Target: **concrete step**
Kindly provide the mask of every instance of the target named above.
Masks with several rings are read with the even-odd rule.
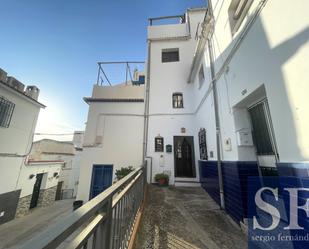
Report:
[[[200,182],[186,181],[175,181],[175,187],[201,187],[201,183]]]

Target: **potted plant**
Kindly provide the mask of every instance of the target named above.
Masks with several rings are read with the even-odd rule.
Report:
[[[168,186],[169,181],[169,177],[168,175],[163,173],[160,173],[155,175],[155,180],[158,184],[160,186]]]
[[[130,173],[134,170],[133,166],[129,166],[127,167],[121,167],[121,169],[116,170],[115,173],[117,180],[120,180],[121,179]]]

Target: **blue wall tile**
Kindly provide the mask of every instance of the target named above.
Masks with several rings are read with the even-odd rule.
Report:
[[[222,161],[222,168],[224,191],[225,205],[226,211],[234,220],[238,222],[247,216],[247,185],[248,187],[247,178],[250,176],[258,176],[258,169],[257,162],[253,161]],[[217,161],[199,161],[200,173],[200,178],[202,186],[217,203],[220,204],[219,184],[217,168]]]
[[[277,167],[279,175],[280,176],[288,176],[305,177],[309,177],[309,163],[293,163],[279,162],[278,164],[277,162]]]
[[[200,177],[200,181],[202,186],[208,193],[216,202],[216,203],[220,205],[220,201],[219,182],[218,177],[217,162],[215,161],[199,161]]]

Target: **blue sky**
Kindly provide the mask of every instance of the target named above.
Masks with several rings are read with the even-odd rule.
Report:
[[[0,50],[0,67],[27,85],[35,84],[40,88],[41,92],[39,100],[47,106],[46,110],[41,111],[37,128],[37,132],[52,133],[68,133],[78,130],[84,129],[84,124],[87,118],[88,107],[81,98],[91,95],[92,86],[96,80],[97,69],[96,62],[110,60],[145,60],[146,54],[146,35],[147,19],[151,17],[181,14],[189,7],[205,6],[205,0],[81,0],[1,0],[0,31],[1,43]]]

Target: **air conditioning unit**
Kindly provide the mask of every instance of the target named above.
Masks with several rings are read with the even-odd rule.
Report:
[[[26,86],[19,81],[13,77],[8,77],[7,80],[7,85],[8,85],[13,88],[19,91],[19,92],[23,92],[25,87]]]
[[[1,82],[6,83],[7,79],[7,73],[3,70],[0,68],[0,80]]]
[[[39,95],[40,91],[38,87],[34,86],[27,86],[26,89],[25,94],[33,99],[38,100]]]

